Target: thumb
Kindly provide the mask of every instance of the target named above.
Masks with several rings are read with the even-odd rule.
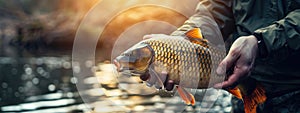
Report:
[[[218,75],[225,75],[228,70],[231,69],[231,68],[235,63],[237,60],[239,55],[238,55],[239,53],[234,50],[232,51],[230,51],[228,55],[222,60],[218,67],[216,71]]]
[[[150,35],[145,35],[143,36],[143,40],[149,39],[155,37],[160,37],[164,36],[164,37],[169,35],[161,34],[148,34]]]

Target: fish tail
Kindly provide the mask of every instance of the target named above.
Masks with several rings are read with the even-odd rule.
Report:
[[[251,82],[254,84],[248,84],[243,83],[239,85],[233,89],[226,90],[230,93],[240,99],[243,100],[245,113],[256,113],[257,106],[265,102],[267,98],[265,92],[265,90],[262,85],[256,82]],[[256,86],[252,89],[251,90],[250,86],[254,87],[252,85]]]
[[[265,90],[264,90],[263,86],[258,83],[257,82],[256,87],[251,94],[247,95],[242,94],[242,96],[244,104],[245,113],[256,113],[256,109],[259,103],[260,104],[261,104],[265,102],[267,98],[265,94]]]

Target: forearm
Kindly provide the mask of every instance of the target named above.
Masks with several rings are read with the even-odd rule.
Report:
[[[260,57],[265,57],[263,58],[271,57],[276,60],[285,59],[290,56],[293,52],[298,51],[300,50],[300,9],[296,9],[288,14],[286,17],[280,20],[275,22],[271,25],[268,26],[264,28],[261,28],[255,31],[254,35],[260,39],[261,39],[263,45],[259,48],[260,54],[261,52]]]
[[[198,5],[196,11],[196,13],[185,22],[183,26],[180,27],[170,35],[182,35],[189,30],[193,28],[200,28],[204,37],[213,37],[215,36],[217,31],[221,31],[221,34],[224,39],[228,39],[226,38],[233,32],[234,28],[234,24],[233,15],[231,10],[231,6],[232,4],[231,0],[224,0],[220,1],[214,0],[202,0]]]

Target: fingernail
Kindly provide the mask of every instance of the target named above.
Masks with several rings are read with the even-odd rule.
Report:
[[[226,66],[225,68],[226,64],[221,64],[217,69],[216,71],[218,75],[224,75],[226,72]]]
[[[225,73],[224,70],[223,66],[219,66],[216,71],[218,75],[221,75]]]

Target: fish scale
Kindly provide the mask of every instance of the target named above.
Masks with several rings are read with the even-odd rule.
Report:
[[[189,40],[180,38],[155,38],[143,41],[143,43],[149,44],[155,53],[154,58],[154,64],[160,64],[165,65],[168,75],[168,79],[175,81],[175,84],[184,84],[184,87],[203,88],[207,88],[210,81],[211,70],[212,66],[217,64],[212,64],[211,53],[218,54],[218,53],[210,52],[213,49],[204,47],[198,44],[192,43]],[[221,61],[223,55],[218,55],[212,60],[218,60],[215,62]],[[199,79],[198,80],[195,87],[195,82],[188,82],[192,80],[195,81],[195,79]],[[219,79],[224,79],[221,75]]]

